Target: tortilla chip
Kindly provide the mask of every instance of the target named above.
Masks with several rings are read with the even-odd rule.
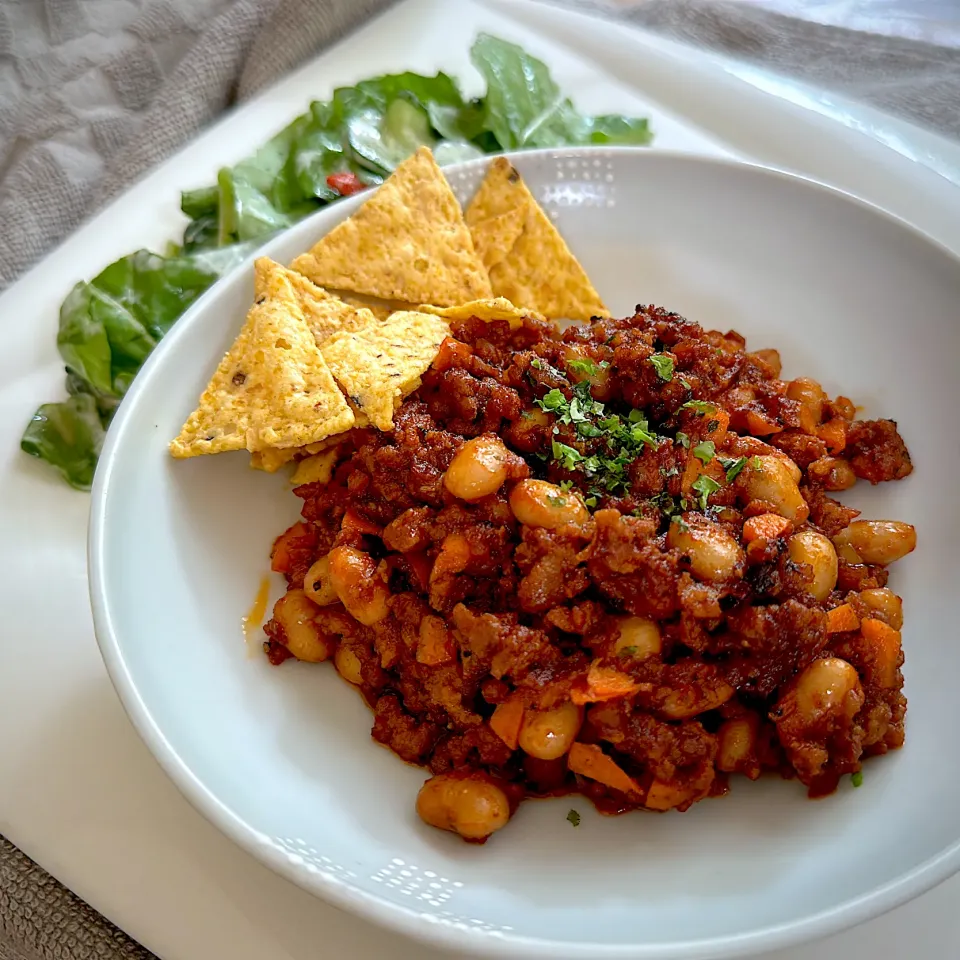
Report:
[[[280,296],[285,281],[290,282],[308,324],[318,344],[340,329],[359,329],[369,324],[374,319],[371,312],[347,304],[342,298],[316,285],[305,276],[266,257],[261,257],[255,263],[255,298]]]
[[[197,409],[190,415],[177,438],[170,443],[169,450],[174,457],[181,458],[239,450],[246,448],[246,433],[249,426],[250,396],[246,378],[248,347],[252,318],[248,319],[236,340],[221,361],[212,379],[200,397]]]
[[[431,365],[443,340],[451,333],[445,320],[431,314],[416,312],[396,312],[387,320],[363,331],[337,333],[321,346],[321,352],[335,378],[352,402],[380,431],[392,430],[394,409],[404,397],[419,386],[421,376]]]
[[[477,221],[471,228],[471,233],[478,256],[488,272],[507,257],[522,234],[526,218],[526,210],[522,207],[517,207],[500,215]]]
[[[415,305],[404,301],[393,300],[389,301],[374,297],[361,295],[339,290],[330,290],[334,295],[346,303],[358,309],[364,308],[370,311],[379,320],[384,321],[393,313],[399,311],[407,311],[416,309]]]
[[[317,305],[313,312],[305,318],[318,345],[324,342],[335,333],[342,331],[353,331],[362,329],[379,322],[376,316],[367,308],[357,308],[337,299],[332,299]]]
[[[258,273],[260,292],[236,341],[219,365],[198,406],[169,448],[175,457],[186,457],[246,448],[253,451],[271,447],[298,447],[344,431],[354,423],[355,417],[339,391],[306,322],[293,284],[287,276],[264,265]]]
[[[254,284],[255,300],[264,298],[284,300],[288,295],[287,284],[291,286],[306,317],[318,305],[336,299],[333,295],[314,284],[306,277],[284,266],[268,257],[260,257],[254,263]]]
[[[338,389],[301,311],[297,317],[291,312],[279,309],[262,317],[260,335],[251,342],[255,374],[263,386],[263,396],[253,409],[246,447],[252,451],[273,447],[299,447],[341,433],[353,425],[355,417]]]
[[[507,158],[502,156],[493,159],[488,168],[486,176],[465,211],[465,220],[470,230],[478,222],[498,217],[529,206],[531,198],[529,192],[523,185],[520,175]]]
[[[527,304],[548,317],[587,320],[594,316],[610,316],[583,269],[509,161],[501,156],[492,162],[489,172],[466,212],[466,220],[489,268],[490,282],[495,296],[504,297],[516,304]],[[522,211],[522,228],[518,237],[512,238]],[[512,246],[504,248],[513,239]]]
[[[362,309],[368,311],[379,321],[385,321],[396,308],[391,306],[385,301],[381,301],[374,298],[357,296],[344,292],[337,291],[336,295],[345,303],[358,310]]]
[[[420,312],[429,313],[451,320],[463,320],[475,317],[483,321],[506,320],[513,322],[521,321],[526,317],[543,321],[544,317],[535,311],[516,306],[504,298],[499,297],[491,299],[473,301],[459,306],[439,307],[432,305],[422,305],[417,308]]]
[[[388,179],[354,215],[338,225],[308,252],[294,259],[292,267],[320,286],[410,303],[426,302],[451,305],[490,296],[490,283],[478,257],[458,203],[428,148],[422,147],[400,165]]]
[[[465,213],[465,219],[472,236],[476,250],[487,270],[499,263],[509,254],[522,234],[530,202],[532,198],[520,180],[518,173],[505,158],[498,158],[491,165],[485,178]]]
[[[270,473],[276,472],[284,466],[294,460],[302,448],[285,448],[281,449],[269,448],[264,450],[251,453],[250,460],[250,467]]]
[[[299,461],[290,481],[294,485],[309,483],[328,483],[332,477],[334,468],[339,457],[339,450],[335,447],[325,451],[306,458]]]
[[[299,459],[303,459],[327,450],[340,444],[344,438],[345,434],[338,434],[301,447],[283,448],[269,448],[251,453],[250,464],[251,468],[271,473],[276,472],[287,464]],[[362,426],[358,423],[354,426]]]

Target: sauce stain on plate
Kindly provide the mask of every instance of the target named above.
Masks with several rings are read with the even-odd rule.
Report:
[[[268,576],[264,575],[261,579],[256,596],[247,614],[241,618],[241,626],[248,650],[249,655],[254,656],[259,652],[260,645],[257,641],[257,631],[263,622],[269,597],[270,587],[270,581]]]

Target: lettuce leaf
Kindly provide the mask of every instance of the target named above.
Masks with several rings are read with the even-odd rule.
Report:
[[[182,313],[221,275],[250,254],[255,246],[246,244],[213,251],[165,258],[144,249],[114,262],[91,281],[78,283],[61,306],[58,349],[66,364],[68,400],[42,405],[31,419],[20,442],[22,450],[51,464],[73,488],[89,489],[107,425],[146,358]]]
[[[55,468],[70,485],[81,490],[89,490],[105,435],[105,431],[94,397],[81,393],[61,402],[41,405],[30,421],[21,440],[21,450],[43,460]]]
[[[164,257],[144,249],[117,260],[91,281],[78,283],[62,305],[57,343],[66,366],[68,400],[41,406],[23,433],[22,450],[51,464],[73,487],[89,489],[106,427],[145,359],[180,316],[212,283],[272,236],[340,196],[327,180],[333,174],[352,173],[362,184],[377,185],[420,145],[430,145],[441,166],[508,149],[592,144],[647,144],[652,139],[646,120],[612,115],[591,117],[578,112],[551,77],[547,66],[515,45],[481,33],[471,49],[471,59],[488,83],[485,97],[465,100],[455,79],[442,72],[430,77],[409,72],[382,76],[337,89],[329,101],[316,101],[247,159],[220,171],[215,184],[182,193],[181,209],[188,219],[181,243]]]
[[[611,115],[592,117],[580,114],[570,99],[563,96],[545,64],[528,54],[521,47],[481,33],[471,49],[471,60],[487,81],[487,94],[483,102],[483,128],[491,132],[503,150],[607,143],[647,145],[652,138],[646,121]]]

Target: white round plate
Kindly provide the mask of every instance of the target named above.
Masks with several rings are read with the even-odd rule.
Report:
[[[864,406],[868,417],[896,417],[917,466],[913,476],[847,497],[868,516],[906,520],[917,525],[920,549],[893,569],[892,586],[905,597],[906,691],[910,699],[906,749],[866,764],[863,786],[811,803],[797,783],[735,780],[731,797],[700,803],[684,815],[601,817],[581,798],[525,803],[509,827],[479,848],[419,823],[413,801],[425,775],[372,742],[370,712],[331,667],[292,663],[275,668],[245,646],[240,623],[267,568],[271,540],[297,517],[299,504],[281,476],[253,472],[241,454],[173,461],[166,450],[238,329],[253,295],[249,267],[216,285],[175,327],[139,375],[110,431],[94,489],[90,546],[91,587],[98,640],[119,695],[142,737],[184,794],[217,826],[275,870],[332,902],[439,945],[494,955],[546,958],[715,957],[761,951],[836,931],[916,895],[960,868],[960,751],[952,736],[960,655],[953,612],[958,516],[954,487],[960,470],[953,369],[960,350],[960,267],[953,257],[896,219],[817,184],[746,165],[625,149],[524,153],[515,162],[616,314],[629,314],[636,302],[663,304],[709,327],[743,332],[752,348],[779,347],[787,376],[809,375]],[[356,208],[360,198],[329,207],[272,242],[264,252],[286,263]],[[482,161],[447,171],[454,189],[467,200],[486,167]],[[565,818],[571,806],[584,818],[576,829]]]

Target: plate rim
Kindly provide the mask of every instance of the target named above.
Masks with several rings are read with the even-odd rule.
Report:
[[[92,487],[87,543],[88,587],[96,640],[112,685],[139,737],[184,798],[216,828],[274,872],[333,905],[351,911],[387,929],[448,950],[464,950],[463,934],[469,933],[469,950],[485,956],[503,958],[506,952],[534,960],[663,960],[745,956],[816,940],[876,917],[930,890],[960,871],[960,840],[902,875],[868,892],[808,916],[745,933],[660,944],[610,944],[563,941],[464,927],[385,899],[343,881],[333,875],[308,872],[295,863],[266,836],[244,820],[210,790],[171,745],[145,703],[125,660],[107,596],[104,564],[107,502],[110,494],[116,456],[136,404],[156,369],[229,282],[237,284],[256,258],[268,256],[294,232],[309,234],[314,223],[329,219],[331,228],[369,198],[378,186],[321,209],[274,236],[218,280],[188,308],[148,358],[134,380],[107,433]],[[521,168],[529,161],[628,156],[697,167],[745,169],[762,177],[803,185],[886,220],[928,244],[960,270],[960,255],[929,233],[882,206],[812,177],[758,162],[630,146],[587,146],[503,152],[504,156]],[[482,169],[496,154],[442,167],[446,175]]]

